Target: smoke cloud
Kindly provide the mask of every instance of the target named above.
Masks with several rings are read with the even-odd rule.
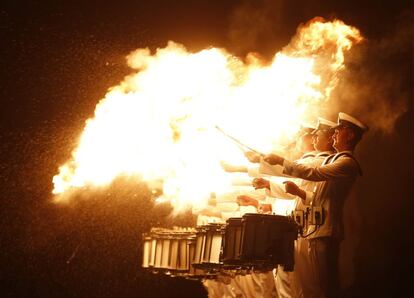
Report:
[[[340,75],[340,82],[332,96],[333,108],[330,109],[331,113],[341,111],[347,112],[362,119],[373,129],[388,133],[393,131],[397,120],[410,109],[413,93],[412,87],[413,73],[413,24],[413,12],[402,14],[401,20],[387,35],[382,38],[374,40],[367,40],[361,45],[354,48],[346,58],[347,67]]]
[[[366,122],[372,130],[388,134],[392,132],[397,122],[413,105],[412,101],[413,95],[412,85],[414,64],[413,51],[413,35],[414,14],[412,9],[408,9],[400,13],[396,20],[384,19],[381,24],[376,24],[386,9],[380,7],[373,2],[371,8],[377,12],[362,9],[358,13],[366,17],[365,29],[368,33],[364,42],[354,48],[346,55],[345,60],[346,67],[337,73],[339,84],[332,92],[326,104],[320,111],[320,116],[336,120],[338,112],[346,112]],[[344,20],[341,14],[346,15],[346,6],[342,7],[345,11],[337,15],[335,5],[316,0],[295,5],[289,1],[279,0],[264,0],[258,1],[244,0],[240,6],[234,11],[230,19],[228,36],[233,51],[241,55],[254,51],[259,52],[265,56],[279,50],[288,43],[290,36],[295,35],[291,32],[292,22],[304,23],[317,16],[324,17],[329,19],[333,17]],[[350,23],[345,20],[347,24],[361,29],[364,36],[364,29],[357,24]],[[366,25],[381,27],[376,31]],[[291,11],[294,7],[295,13]]]

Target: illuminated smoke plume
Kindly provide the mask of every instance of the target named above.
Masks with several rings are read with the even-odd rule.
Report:
[[[138,49],[127,57],[128,65],[135,71],[118,85],[111,88],[103,99],[97,104],[94,117],[88,120],[71,159],[59,169],[59,173],[53,178],[54,192],[57,201],[69,198],[72,190],[109,185],[118,176],[129,176],[149,182],[161,181],[163,189],[163,198],[170,201],[177,210],[193,205],[203,205],[212,192],[222,193],[231,189],[231,177],[221,169],[220,160],[235,162],[245,162],[242,152],[234,144],[215,129],[216,124],[248,145],[264,152],[280,151],[291,142],[302,121],[312,122],[329,100],[331,92],[338,82],[338,72],[344,68],[344,54],[353,44],[362,40],[358,30],[338,20],[327,22],[321,19],[315,19],[299,28],[291,43],[280,52],[276,53],[270,62],[262,61],[258,55],[249,54],[244,60],[234,56],[224,49],[210,48],[194,53],[188,52],[184,46],[173,42],[153,53],[148,49]]]
[[[394,131],[395,125],[400,117],[410,109],[410,100],[412,103],[413,93],[412,85],[413,59],[414,21],[414,12],[411,11],[401,15],[400,20],[388,34],[378,39],[372,39],[353,50],[351,55],[347,55],[349,68],[339,74],[340,81],[332,96],[331,106],[333,111],[345,111],[359,116],[367,122],[372,130],[388,135]]]

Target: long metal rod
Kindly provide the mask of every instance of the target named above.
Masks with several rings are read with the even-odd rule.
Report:
[[[232,140],[238,144],[238,145],[242,147],[242,149],[247,149],[258,154],[262,156],[264,156],[266,155],[258,151],[243,143],[234,137],[230,135],[223,130],[218,126],[216,124],[215,128],[224,135]]]

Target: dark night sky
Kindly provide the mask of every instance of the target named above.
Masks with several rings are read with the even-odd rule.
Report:
[[[355,257],[356,264],[355,283],[345,293],[347,297],[374,296],[406,297],[410,261],[412,204],[414,118],[413,113],[413,11],[409,1],[368,0],[364,1],[309,1],[283,0],[237,1],[233,0],[187,1],[65,1],[8,1],[0,6],[1,51],[0,56],[1,80],[0,185],[2,206],[0,220],[2,230],[0,287],[7,297],[43,296],[48,297],[124,296],[147,297],[194,297],[206,295],[197,283],[152,277],[138,270],[138,240],[140,233],[167,220],[167,208],[154,206],[145,185],[135,185],[125,190],[116,183],[107,190],[68,206],[57,206],[51,203],[51,177],[57,172],[57,167],[68,159],[87,118],[92,116],[96,104],[108,88],[118,83],[130,72],[125,63],[125,56],[132,50],[142,47],[164,47],[169,39],[181,43],[192,51],[211,46],[224,47],[236,55],[242,56],[252,50],[268,57],[288,43],[299,25],[316,16],[340,19],[359,28],[369,42],[352,58],[347,75],[362,82],[372,76],[377,77],[376,85],[370,85],[365,95],[375,94],[376,86],[387,94],[379,99],[387,106],[403,103],[407,110],[396,118],[394,133],[388,134],[374,130],[361,145],[359,153],[365,174],[356,190],[361,221],[361,240],[358,244]],[[391,79],[398,82],[388,88],[384,88]],[[78,254],[67,263],[74,250]],[[176,222],[187,222],[188,218],[183,217]],[[376,97],[366,101],[375,104]],[[263,22],[257,22],[257,15],[261,16]]]

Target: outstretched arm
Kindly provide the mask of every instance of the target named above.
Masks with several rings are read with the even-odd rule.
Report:
[[[256,208],[260,207],[259,206],[259,204],[258,200],[255,199],[245,195],[240,195],[237,197],[237,201],[240,206],[252,206]]]
[[[304,202],[306,199],[306,192],[293,182],[291,181],[286,181],[284,182],[286,194],[287,193],[300,197]]]
[[[333,163],[325,165],[319,166],[312,166],[301,164],[287,160],[280,156],[272,154],[265,157],[264,161],[273,166],[283,166],[283,173],[293,177],[296,177],[312,181],[324,181],[332,179],[340,179],[349,178],[357,176],[359,171],[357,163],[353,159],[349,157],[344,157],[340,158]]]
[[[354,160],[347,157],[337,159],[334,163],[315,167],[300,164],[286,160],[284,160],[283,165],[284,169],[284,173],[294,177],[302,178],[303,179],[313,181],[325,181],[335,179],[343,179],[355,177],[358,175],[359,171],[358,166]]]
[[[227,163],[228,162],[221,161],[221,163],[220,163],[223,169],[227,172],[246,172],[244,173],[248,172],[248,168],[245,166],[235,165]]]

